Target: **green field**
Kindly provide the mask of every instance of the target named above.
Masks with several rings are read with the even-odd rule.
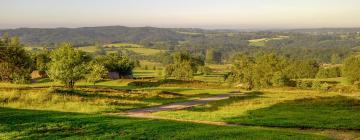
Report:
[[[115,43],[113,44],[109,44],[103,45],[104,48],[106,52],[110,53],[115,52],[120,49],[126,49],[126,50],[134,52],[140,55],[153,55],[164,51],[161,50],[149,48],[146,48],[142,46],[137,44],[121,43]],[[79,49],[86,52],[93,53],[96,51],[96,47],[94,46],[82,46],[84,47],[79,47]]]
[[[164,117],[176,119],[196,120],[217,121],[234,122],[234,120],[239,120],[236,118],[241,118],[250,114],[251,114],[251,111],[255,111],[261,109],[266,109],[270,107],[275,106],[284,102],[307,98],[328,97],[336,97],[342,94],[337,93],[323,93],[319,91],[302,90],[292,89],[271,89],[262,91],[254,92],[247,92],[241,95],[236,96],[226,100],[219,101],[185,110],[173,111],[165,111],[156,113],[153,115]],[[360,99],[360,95],[357,93],[344,95],[342,96],[347,96],[350,98]],[[329,103],[329,110],[333,109],[332,110],[336,112],[337,108],[331,108],[333,104]],[[353,116],[352,118],[354,122],[357,117]],[[297,112],[306,114],[309,112]],[[352,112],[354,110],[347,110],[348,112]],[[323,120],[326,121],[326,116]],[[289,112],[293,110],[288,110],[287,112]],[[320,115],[319,113],[315,115]]]
[[[235,127],[217,126],[179,122],[161,120],[128,118],[115,116],[88,114],[69,113],[48,111],[27,110],[4,108],[0,108],[0,139],[205,139],[250,139],[257,140],[262,139],[266,140],[271,139],[307,140],[314,139],[314,140],[327,139],[326,137],[318,135],[295,132],[288,130],[284,130],[249,127]]]
[[[288,36],[278,36],[280,37],[272,38],[265,38],[257,39],[247,40],[249,41],[249,45],[252,46],[260,47],[264,47],[266,46],[266,42],[272,40],[279,40],[288,38]]]

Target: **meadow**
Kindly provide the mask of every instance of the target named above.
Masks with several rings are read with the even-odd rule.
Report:
[[[150,55],[154,55],[164,51],[161,50],[149,48],[146,48],[142,46],[137,44],[121,43],[113,43],[111,44],[107,44],[103,45],[104,49],[107,53],[112,53],[116,52],[121,49],[124,49],[135,53],[141,55],[146,55],[144,56]],[[83,47],[79,47],[79,49],[86,52],[93,53],[95,52],[97,48],[94,46],[81,46]]]
[[[351,93],[327,92],[317,90],[308,90],[293,88],[273,88],[254,91],[245,91],[240,89],[241,93],[228,99],[217,101],[183,110],[156,112],[150,115],[165,118],[165,120],[133,118],[111,115],[111,113],[125,112],[129,110],[163,105],[178,102],[183,102],[230,92],[238,92],[239,89],[222,84],[217,79],[221,73],[215,72],[209,76],[197,75],[194,81],[163,80],[156,75],[156,70],[149,70],[137,69],[134,73],[136,80],[105,80],[94,85],[84,81],[78,82],[74,90],[61,89],[61,84],[44,79],[39,79],[37,83],[20,85],[16,84],[1,83],[0,98],[1,103],[0,116],[0,139],[36,139],[40,138],[49,139],[91,139],[95,137],[99,139],[194,139],[317,139],[337,139],[358,138],[360,125],[359,121],[360,97],[359,92]],[[213,126],[211,122],[222,122],[239,126]],[[193,122],[209,122],[211,124],[198,124]],[[213,66],[215,68],[225,68],[227,67]],[[181,120],[190,122],[178,122]],[[325,131],[315,129],[327,129]],[[145,77],[156,77],[149,79]],[[316,130],[305,130],[310,128]]]
[[[231,64],[205,64],[211,71],[206,73],[193,73],[191,79],[184,79],[168,78],[163,74],[167,66],[160,63],[147,60],[140,60],[140,65],[131,70],[133,78],[112,80],[108,79],[103,79],[93,83],[88,82],[84,79],[76,81],[75,88],[65,88],[62,83],[52,81],[48,78],[31,79],[31,83],[25,84],[17,84],[6,82],[0,82],[0,139],[255,139],[286,139],[305,140],[312,139],[316,140],[327,139],[360,139],[360,91],[347,83],[343,77],[329,78],[310,78],[298,79],[294,82],[320,82],[320,84],[329,85],[325,88],[276,86],[265,88],[255,88],[251,90],[246,90],[226,81],[224,77],[228,72],[232,72],[233,68]],[[163,51],[144,47],[136,44],[116,43],[103,46],[107,53],[113,52],[119,49],[125,49],[133,52],[138,55],[147,56],[153,55]],[[176,110],[166,109],[143,114],[136,117],[128,115],[131,111],[156,107],[160,108],[173,103],[181,103],[199,100],[200,104]],[[226,94],[231,94],[230,97],[210,102],[200,102],[201,99],[213,98]],[[93,54],[97,48],[92,45],[78,48]],[[258,39],[252,41],[256,47],[263,45],[270,39]],[[287,37],[279,37],[271,39],[283,39]]]
[[[290,37],[286,36],[278,36],[280,37],[270,38],[265,38],[255,39],[249,40],[249,45],[252,46],[260,47],[264,47],[266,46],[266,42],[270,41],[271,40],[280,40],[285,39]]]

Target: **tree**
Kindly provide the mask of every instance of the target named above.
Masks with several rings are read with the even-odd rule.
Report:
[[[339,67],[330,67],[326,68],[320,68],[316,76],[316,78],[332,78],[341,77],[341,68]]]
[[[15,37],[9,38],[7,34],[4,34],[2,39],[1,39],[0,43],[2,47],[0,47],[0,80],[3,81],[11,82],[16,83],[28,83],[30,80],[30,75],[32,63],[30,56],[22,46],[20,42],[18,37]]]
[[[214,55],[215,51],[212,49],[207,49],[206,52],[205,62],[209,64],[213,63],[214,61]]]
[[[215,49],[207,49],[206,53],[205,62],[209,64],[217,64],[221,63],[221,57],[222,57],[220,52],[218,51],[213,50]]]
[[[173,55],[173,64],[167,65],[165,69],[165,77],[174,77],[175,79],[184,80],[188,80],[192,78],[194,73],[195,73],[198,71],[198,67],[204,65],[204,61],[199,57],[192,56],[188,53],[186,53],[178,52]]]
[[[331,59],[331,63],[333,64],[337,64],[341,63],[341,56],[340,58],[339,54],[332,54]]]
[[[103,64],[108,71],[115,72],[119,73],[119,76],[123,77],[128,76],[132,76],[133,72],[133,68],[134,69],[137,62],[130,59],[128,59],[130,58],[119,53],[109,53],[111,54],[106,54],[108,55],[98,57],[96,61],[99,63]]]
[[[352,56],[348,58],[344,61],[343,68],[343,76],[352,84],[360,82],[360,56]]]
[[[89,82],[93,83],[95,85],[98,81],[103,80],[103,79],[107,74],[108,72],[104,66],[100,64],[96,63],[93,63],[88,65],[89,66],[88,69],[89,72],[86,76],[86,80]]]
[[[319,70],[319,65],[316,61],[307,59],[305,60],[290,60],[289,66],[285,70],[288,77],[292,79],[310,78],[315,78],[315,77]]]
[[[106,53],[106,51],[103,46],[100,42],[96,42],[95,45],[95,49],[96,49],[94,53],[97,55],[105,55]]]
[[[227,81],[233,83],[237,83],[241,85],[247,85],[245,86],[247,89],[258,88],[265,88],[273,86],[286,86],[290,84],[290,78],[286,75],[285,70],[287,66],[288,68],[289,63],[285,57],[279,57],[274,54],[261,54],[256,57],[252,57],[244,54],[239,54],[234,57],[232,61],[233,61],[233,67],[231,72],[225,77]]]
[[[83,78],[84,78],[85,75],[87,71],[86,66],[89,61],[89,57],[83,52],[74,48],[71,44],[67,43],[62,43],[59,48],[51,52],[50,56],[51,60],[48,66],[48,72],[47,72],[50,78],[51,79],[55,81],[59,81],[66,85],[65,86],[65,87],[70,88],[74,88],[75,82]]]
[[[49,52],[45,50],[38,52],[34,52],[32,55],[32,61],[33,59],[35,69],[41,71],[46,71],[47,69],[47,65],[50,61],[50,59]]]

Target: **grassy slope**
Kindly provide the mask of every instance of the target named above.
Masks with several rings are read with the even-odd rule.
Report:
[[[162,50],[155,49],[149,48],[144,48],[143,46],[136,44],[121,43],[118,43],[114,44],[108,44],[104,46],[105,48],[105,50],[110,48],[113,47],[116,49],[117,48],[124,48],[130,51],[132,51],[139,54],[144,55],[153,55],[158,53],[162,51]],[[95,46],[85,46],[83,47],[79,47],[80,50],[91,53],[95,52],[96,48]],[[114,52],[114,50],[110,51],[107,52]]]
[[[317,98],[312,98],[289,101],[277,104],[267,108],[258,109],[258,110],[249,111],[248,115],[241,117],[237,117],[229,119],[230,122],[249,125],[275,126],[284,127],[312,128],[323,128],[346,129],[355,129],[360,130],[360,120],[359,122],[360,114],[360,100],[352,98],[341,96],[333,96],[335,97]]]
[[[115,117],[99,115],[68,113],[54,112],[0,108],[0,139],[123,139],[206,139],[251,139],[258,140],[262,139],[266,140],[273,139],[305,140],[311,140],[328,139],[321,136],[271,129],[240,127],[236,127],[214,126],[199,124],[147,119],[138,119],[119,117]]]
[[[265,47],[267,41],[268,42],[270,40],[279,40],[288,38],[288,36],[278,36],[280,37],[272,38],[265,38],[257,39],[249,40],[249,44],[250,46]]]
[[[19,85],[7,83],[0,83],[0,86],[5,88],[0,88],[0,106],[7,107],[27,109],[52,110],[70,112],[83,112],[87,113],[104,112],[119,112],[131,109],[162,105],[176,102],[180,102],[202,97],[207,97],[213,94],[217,94],[226,93],[231,91],[234,89],[209,89],[208,87],[200,88],[193,87],[197,86],[190,83],[178,83],[149,86],[137,86],[131,84],[137,82],[152,83],[147,80],[116,80],[100,82],[95,85],[84,82],[78,82],[76,91],[61,90],[59,91],[54,91],[55,88],[51,88],[51,86],[61,86],[61,84],[49,82],[46,80],[42,83],[36,83],[28,85]]]
[[[323,108],[317,108],[317,106],[310,103],[306,106],[307,103],[303,103],[302,106],[296,104],[292,106],[288,104],[284,105],[281,103],[305,98],[330,97],[338,98],[339,93],[324,93],[306,90],[296,90],[286,89],[287,91],[280,89],[272,89],[264,92],[251,92],[237,97],[233,97],[229,99],[215,102],[185,110],[173,111],[166,111],[155,113],[153,115],[176,119],[180,119],[210,121],[223,121],[242,124],[260,125],[269,124],[266,126],[281,126],[327,128],[339,128],[360,129],[358,120],[360,113],[358,110],[358,105],[352,104],[351,100],[342,100],[340,97],[338,102],[329,102],[325,100],[319,100],[319,103],[323,103]],[[355,98],[357,103],[360,98],[360,94],[346,94],[350,98]],[[342,115],[344,114],[352,114],[345,118]],[[342,121],[337,120],[346,119]]]

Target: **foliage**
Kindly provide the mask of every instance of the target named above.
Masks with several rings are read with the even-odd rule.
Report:
[[[193,78],[193,74],[197,72],[199,66],[203,66],[204,65],[204,61],[200,58],[198,57],[192,56],[188,53],[186,53],[178,52],[173,55],[173,64],[167,65],[165,69],[165,76],[168,77],[174,77],[175,79],[184,80],[188,80],[192,78]]]
[[[284,70],[286,69],[288,63],[286,59],[281,57],[277,57],[276,55],[272,54],[262,54],[257,56],[256,58],[247,55],[241,54],[237,55],[233,58],[233,69],[231,73],[227,77],[226,75],[226,80],[233,83],[239,83],[247,85],[248,89],[257,88],[261,88],[275,86],[285,86],[289,84],[290,80]]]
[[[316,76],[316,78],[332,78],[341,77],[341,68],[339,67],[331,67],[327,68],[320,68]]]
[[[32,55],[32,59],[34,64],[33,64],[35,68],[34,69],[41,71],[47,71],[47,65],[50,61],[50,57],[49,56],[50,52],[46,50],[42,50],[44,51],[33,52]]]
[[[206,53],[205,62],[208,64],[218,64],[222,62],[222,58],[221,53],[222,52],[216,51],[213,49],[207,49]]]
[[[6,81],[16,83],[28,83],[30,80],[31,67],[32,63],[30,56],[25,50],[21,44],[20,45],[19,39],[18,37],[14,37],[10,38],[6,35],[4,35],[2,39],[1,37],[0,44],[0,81]]]
[[[360,56],[352,56],[348,58],[344,61],[343,68],[343,76],[352,84],[353,84],[360,81]]]
[[[288,77],[292,79],[312,78],[316,78],[315,77],[318,72],[319,68],[319,64],[314,60],[304,59],[305,60],[297,59],[295,60],[290,60],[287,67],[286,68],[285,72]]]
[[[110,72],[118,72],[120,76],[124,77],[125,76],[131,76],[133,73],[133,68],[134,70],[136,63],[137,65],[137,61],[134,61],[125,56],[120,53],[111,53],[104,56],[101,56],[96,59],[97,63],[102,64],[104,65],[106,69]]]
[[[94,85],[99,81],[104,79],[104,77],[106,77],[108,72],[105,67],[101,64],[99,64],[95,62],[88,64],[88,74],[86,76],[86,80],[89,82],[93,83]]]
[[[51,60],[48,66],[48,73],[49,77],[53,80],[62,82],[66,86],[64,87],[73,88],[74,86],[76,81],[82,79],[85,75],[87,71],[86,67],[89,60],[89,57],[83,52],[74,48],[71,44],[67,43],[63,43],[55,50],[51,52],[50,56]]]

